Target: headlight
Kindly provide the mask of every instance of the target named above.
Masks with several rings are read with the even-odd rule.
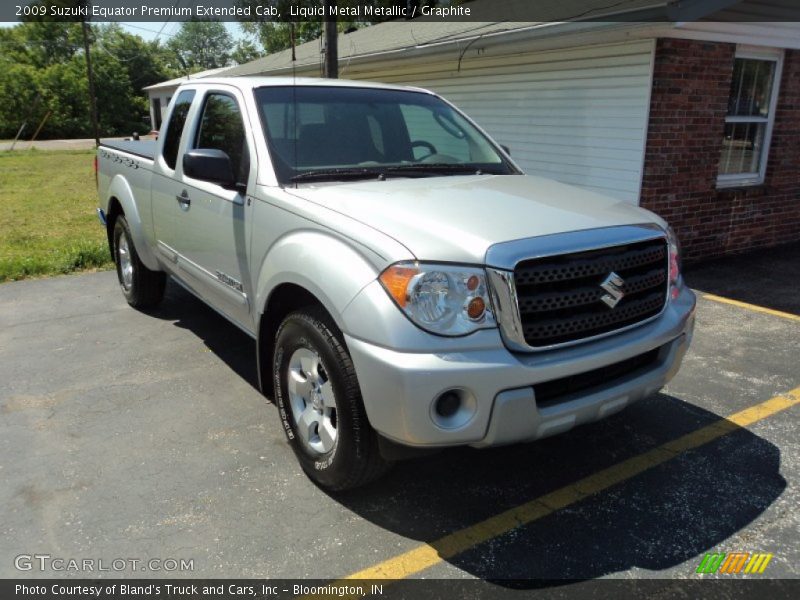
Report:
[[[671,294],[673,298],[677,297],[680,284],[681,268],[680,246],[679,241],[673,229],[668,226],[666,231],[667,235],[669,259],[669,279]]]
[[[409,318],[419,327],[435,334],[450,336],[462,336],[480,329],[496,327],[488,292],[484,269],[465,266],[404,262],[388,267],[379,278],[386,291]]]

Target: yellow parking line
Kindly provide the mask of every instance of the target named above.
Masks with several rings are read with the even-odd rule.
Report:
[[[752,311],[779,317],[790,320],[796,321],[800,321],[800,316],[794,314],[776,310],[731,299],[711,294],[704,293],[702,297],[715,302],[727,304]]]
[[[473,525],[454,532],[428,544],[422,544],[413,549],[348,576],[332,585],[342,584],[352,579],[402,579],[413,575],[482,543],[538,520],[556,511],[632,478],[689,450],[697,448],[729,433],[757,422],[800,403],[800,386],[788,392],[748,408],[640,454],[623,461],[561,488]]]

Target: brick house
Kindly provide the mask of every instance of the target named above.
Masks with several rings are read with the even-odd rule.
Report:
[[[800,240],[800,11],[791,0],[696,0],[692,20],[642,23],[598,22],[389,22],[343,34],[339,38],[340,77],[417,85],[434,90],[461,107],[500,143],[510,146],[513,158],[527,173],[549,177],[638,204],[665,217],[679,233],[688,261]],[[294,65],[288,50],[227,70],[224,75],[282,74],[320,75],[322,46],[318,40],[297,47]],[[696,13],[703,4],[712,7],[705,13]]]
[[[753,48],[732,43],[662,38],[656,44],[653,84],[640,204],[654,211],[670,221],[679,233],[689,258],[700,258],[800,240],[800,50]],[[764,69],[763,84],[748,84],[748,69],[757,76],[756,69]],[[750,98],[744,97],[748,89],[752,90]],[[759,96],[765,100],[757,106]]]

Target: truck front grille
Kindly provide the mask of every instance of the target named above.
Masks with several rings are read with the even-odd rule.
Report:
[[[532,347],[542,347],[576,341],[624,328],[658,315],[663,309],[666,299],[668,272],[666,240],[658,239],[576,253],[525,260],[517,264],[514,274],[520,318],[526,343]],[[623,280],[622,291],[624,295],[612,309],[601,299],[608,293],[600,286],[613,272]]]

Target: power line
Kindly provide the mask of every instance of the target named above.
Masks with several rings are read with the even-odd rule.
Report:
[[[0,40],[0,45],[13,46],[52,45],[57,42],[52,40]],[[143,27],[127,22],[118,22],[119,25],[153,33],[157,33],[156,30]],[[76,50],[82,48],[82,44],[59,44],[59,48]],[[162,33],[166,37],[171,37],[177,34],[177,30],[170,33]],[[174,25],[181,25],[177,21]],[[157,39],[155,38],[149,41],[154,41]],[[146,42],[149,40],[143,40]]]
[[[0,40],[0,44],[4,44],[8,46],[21,47],[19,46],[31,47],[35,45],[53,45],[57,43],[53,41],[37,40],[27,40],[23,41],[9,40]],[[58,49],[66,49],[77,50],[82,48],[84,46],[77,44],[58,44]]]
[[[175,21],[169,33],[164,34],[169,37],[176,35],[179,31],[181,27],[182,23],[178,21]]]
[[[95,47],[100,50],[104,52],[114,58],[118,61],[123,63],[132,61],[142,57],[141,55],[135,55],[128,58],[122,58],[117,54],[113,52],[106,48],[104,43],[95,43]]]
[[[171,19],[172,18],[172,14],[170,14],[162,25],[160,29],[156,35],[153,41],[157,41],[159,37],[162,33],[164,29]],[[176,1],[173,6],[176,10],[177,10],[182,0],[176,0]]]
[[[124,25],[132,28],[157,34],[153,41],[157,40],[158,36],[162,34],[163,30],[163,25],[160,31],[156,31],[155,29],[151,29],[139,26],[129,22],[120,23],[120,25]],[[164,33],[165,36],[168,37],[174,36],[176,32],[173,31],[172,33]],[[167,21],[163,24],[166,25]]]

